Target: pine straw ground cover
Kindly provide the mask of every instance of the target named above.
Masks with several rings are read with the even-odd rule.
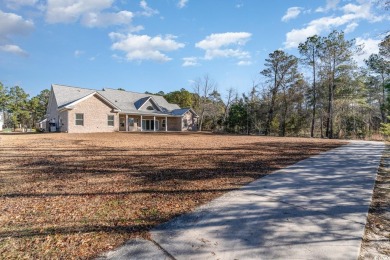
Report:
[[[374,189],[370,208],[365,229],[365,235],[364,235],[359,258],[360,260],[367,259],[390,259],[390,144],[387,142],[386,148],[383,154],[380,166],[378,172]]]
[[[194,133],[190,134],[176,133],[102,133],[98,134],[48,134],[0,135],[0,258],[88,259],[119,245],[128,239],[138,236],[147,237],[149,228],[181,214],[191,211],[197,206],[269,173],[310,156],[341,145],[340,141],[294,138],[275,138],[248,136],[235,136]]]

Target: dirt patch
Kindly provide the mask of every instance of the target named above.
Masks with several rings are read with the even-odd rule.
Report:
[[[342,145],[341,141],[297,138],[278,138],[200,134],[162,133],[110,133],[106,134],[47,134],[25,135],[2,135],[0,141],[0,236],[0,255],[4,258],[47,258],[82,259],[94,257],[100,253],[118,246],[127,240],[138,236],[147,237],[150,228],[181,214],[191,211],[196,207],[271,172],[321,152]]]
[[[371,204],[368,216],[359,259],[390,259],[390,145],[387,145],[381,160],[381,164],[379,168]]]

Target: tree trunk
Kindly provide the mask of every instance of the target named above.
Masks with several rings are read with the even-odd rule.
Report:
[[[313,139],[314,135],[315,125],[316,107],[316,68],[314,58],[315,60],[314,53],[313,51],[313,109],[312,114],[311,131],[310,135]]]
[[[271,99],[270,109],[269,109],[267,122],[266,124],[265,135],[270,135],[271,124],[273,120],[274,107],[275,105],[276,93],[273,91]]]
[[[331,84],[329,84],[328,89],[328,108],[327,112],[328,116],[326,122],[326,132],[325,136],[328,138],[330,138],[330,128],[331,122],[332,105],[332,97],[331,99],[332,93],[332,89]]]
[[[382,73],[382,91],[383,101],[381,107],[381,113],[382,121],[383,123],[387,123],[386,107],[385,105],[386,101],[385,90],[385,79]]]
[[[324,138],[323,131],[323,115],[321,112],[320,119],[320,126],[321,138]]]
[[[287,102],[286,93],[284,89],[284,109],[282,118],[281,135],[282,136],[284,137],[286,132],[286,121],[288,106]]]

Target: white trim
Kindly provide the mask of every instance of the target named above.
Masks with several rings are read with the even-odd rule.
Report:
[[[84,126],[85,124],[85,120],[84,113],[75,113],[75,115],[74,120],[75,118],[74,125],[77,126]],[[76,124],[77,120],[81,120],[79,119],[77,119],[77,115],[80,114],[83,116],[82,123],[82,125],[80,125]]]
[[[182,117],[182,115],[173,115],[164,113],[164,114],[153,113],[149,113],[141,111],[120,111],[119,114],[123,114],[136,115],[151,116],[162,117]]]
[[[121,111],[120,109],[111,102],[104,97],[96,91],[95,92],[88,94],[88,95],[81,98],[67,105],[60,109],[58,110],[61,111],[66,109],[70,109],[70,110],[74,108],[73,106],[95,95],[99,96],[102,100],[106,102],[112,107],[114,112],[118,112]]]
[[[115,115],[107,114],[107,126],[110,127],[115,127]],[[109,121],[110,121],[108,117],[112,116],[114,118],[112,119],[113,125],[109,125]]]
[[[150,99],[161,113],[162,111],[162,110],[158,104],[153,98],[152,96],[149,96],[148,99],[146,99],[143,103],[137,110],[140,110]]]
[[[125,130],[127,133],[129,125],[128,124],[128,114],[126,114],[125,117]]]
[[[48,110],[51,106],[52,100],[55,95],[54,94],[53,85],[51,85],[51,90],[49,98],[47,107],[46,108],[46,112],[45,117],[49,117]],[[57,107],[58,109],[58,106]]]

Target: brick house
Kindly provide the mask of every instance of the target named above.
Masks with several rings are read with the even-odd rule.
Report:
[[[107,132],[124,131],[122,132],[139,131],[197,131],[197,127],[198,115],[190,108],[181,108],[177,105],[168,103],[162,96],[110,89],[96,90],[52,84],[46,115],[47,121],[46,131],[52,131],[74,133]]]

